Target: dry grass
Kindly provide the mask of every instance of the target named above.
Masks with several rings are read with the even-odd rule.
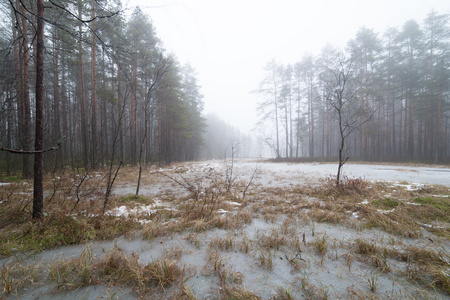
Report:
[[[321,237],[319,237],[310,243],[314,248],[319,255],[324,256],[328,249],[328,242],[326,234]]]
[[[232,235],[230,234],[226,234],[228,235],[224,238],[217,237],[210,241],[212,242],[209,243],[209,247],[212,248],[218,249],[224,251],[232,251],[234,248],[234,240]]]
[[[60,259],[52,260],[50,264],[50,268],[48,276],[49,280],[56,284],[57,289],[74,289],[81,286],[90,285],[98,282],[99,274],[98,275],[99,270],[94,266],[95,258],[92,252],[92,248],[89,246],[84,249],[79,257],[68,259]]]
[[[309,192],[310,195],[321,199],[327,199],[331,200],[336,199],[353,202],[351,200],[359,199],[363,197],[368,197],[373,196],[370,189],[368,189],[369,185],[366,181],[360,178],[355,178],[343,177],[340,185],[336,188],[335,182],[335,178],[330,177],[325,180],[321,186],[311,189]]]
[[[402,246],[401,249],[395,248],[391,248],[378,246],[376,242],[368,242],[359,238],[355,243],[355,252],[365,257],[365,261],[379,271],[385,273],[391,272],[392,268],[388,262],[387,258],[392,258],[402,262],[406,262],[406,270],[401,272],[408,280],[430,286],[434,288],[438,288],[445,292],[450,294],[450,275],[448,272],[448,265],[450,261],[450,257],[445,248],[430,249],[426,247]]]
[[[56,289],[74,289],[81,286],[106,283],[113,284],[130,285],[138,294],[142,296],[155,290],[163,290],[169,286],[182,281],[184,271],[177,266],[177,261],[165,258],[158,259],[149,263],[145,266],[140,266],[138,254],[134,253],[127,255],[119,248],[115,247],[102,258],[98,258],[92,254],[92,250],[88,246],[79,257],[68,259],[58,259],[51,262],[49,268],[48,279],[56,284]]]
[[[261,267],[270,270],[272,270],[273,266],[273,254],[270,249],[268,250],[262,249],[256,253],[256,257]]]
[[[289,239],[287,235],[278,229],[271,229],[266,235],[266,233],[262,231],[258,231],[256,235],[256,239],[260,247],[270,250],[270,249],[279,250],[281,246],[287,246],[289,241]]]
[[[276,300],[290,300],[295,299],[293,295],[293,293],[291,289],[283,287],[279,287],[278,290],[277,294],[271,299]]]
[[[31,219],[31,211],[32,185],[24,180],[8,185],[0,185],[0,241],[0,256],[10,256],[16,251],[39,251],[63,245],[82,244],[94,239],[111,239],[123,234],[131,233],[140,228],[139,224],[132,219],[104,216],[100,214],[102,207],[104,186],[103,182],[104,174],[100,172],[93,172],[85,174],[63,170],[53,174],[45,174],[44,189],[49,192],[44,199],[45,216],[43,220],[37,221]]]
[[[331,178],[314,187],[270,188],[261,186],[250,189],[244,198],[243,193],[246,183],[235,179],[230,187],[220,174],[206,172],[201,178],[189,174],[188,167],[182,166],[166,172],[185,179],[187,188],[181,187],[169,178],[154,173],[144,172],[143,184],[162,184],[172,187],[172,192],[163,193],[157,198],[128,196],[112,198],[107,208],[125,206],[129,209],[161,202],[165,204],[146,216],[127,217],[97,216],[93,217],[88,215],[100,211],[102,202],[103,176],[101,172],[88,175],[64,172],[47,179],[46,189],[52,192],[46,200],[47,215],[43,222],[33,222],[30,218],[30,186],[19,182],[0,187],[0,255],[11,256],[16,251],[40,251],[58,246],[84,243],[97,239],[109,239],[125,234],[142,233],[143,238],[148,240],[180,233],[198,249],[203,247],[202,233],[215,228],[229,230],[227,235],[207,241],[206,274],[220,278],[220,299],[260,299],[242,285],[244,274],[229,270],[220,251],[239,251],[252,256],[260,267],[269,271],[273,269],[273,257],[284,254],[295,272],[309,267],[307,263],[299,259],[301,251],[313,251],[322,257],[321,265],[328,262],[325,258],[330,246],[329,237],[320,231],[320,235],[307,243],[300,234],[307,232],[317,236],[314,225],[322,222],[360,230],[379,229],[399,238],[421,238],[425,230],[446,239],[450,237],[450,205],[447,197],[438,196],[450,194],[447,187],[422,187],[416,190],[407,190],[403,186],[368,182],[359,178],[345,178],[338,189]],[[87,248],[79,258],[54,260],[47,266],[23,266],[17,263],[4,265],[0,270],[5,293],[15,293],[38,280],[51,281],[57,289],[72,289],[82,286],[103,283],[127,285],[141,297],[161,295],[169,290],[180,299],[197,299],[198,295],[183,280],[186,270],[177,266],[184,250],[172,249],[145,266],[140,266],[138,254],[128,255],[118,248],[113,249],[103,257],[97,257]],[[448,270],[450,259],[446,248],[414,247],[402,244],[388,245],[383,241],[360,238],[334,246],[337,260],[345,261],[350,274],[353,261],[371,267],[374,271],[368,279],[370,294],[356,288],[348,290],[348,296],[353,299],[377,298],[378,274],[392,272],[421,286],[440,290],[450,295],[450,282]],[[262,218],[273,227],[257,233],[251,241],[242,231],[255,218]],[[329,298],[328,287],[309,285],[305,277],[302,283],[306,294],[313,298]],[[118,185],[136,180],[136,169],[128,167],[120,171]],[[280,288],[274,299],[292,299],[294,294],[290,288]],[[350,252],[339,256],[337,246]],[[397,269],[391,261],[396,259],[403,268]],[[43,269],[47,270],[45,279],[38,275]],[[146,221],[143,226],[138,219]]]
[[[363,255],[371,255],[376,254],[379,250],[378,246],[374,243],[370,242],[368,242],[365,240],[361,239],[357,239],[356,242],[356,252]]]
[[[227,286],[222,287],[220,294],[221,295],[220,299],[233,299],[252,300],[260,300],[261,298],[246,288],[242,286],[237,286],[233,285],[231,286],[225,285]]]
[[[140,224],[131,219],[111,217],[107,216],[88,217],[80,215],[78,216],[69,216],[58,214],[53,214],[40,221],[34,221],[28,218],[24,220],[10,224],[7,228],[3,228],[0,232],[0,239],[3,241],[0,247],[0,255],[7,256],[13,254],[13,248],[16,251],[40,251],[63,245],[82,244],[94,239],[104,240],[111,239],[123,234],[131,233],[140,228]]]
[[[28,264],[23,264],[19,262],[10,262],[3,265],[0,269],[0,277],[1,281],[0,289],[3,291],[4,295],[13,294],[13,295],[17,294],[19,290],[27,288],[29,286],[34,284],[40,280],[42,280],[42,275],[40,274],[41,264],[35,264],[32,265]],[[1,289],[2,284],[4,289]]]
[[[145,283],[155,286],[162,289],[173,284],[182,277],[183,271],[176,264],[176,260],[171,260],[164,259],[160,260],[154,261],[146,265],[143,269],[143,279]]]

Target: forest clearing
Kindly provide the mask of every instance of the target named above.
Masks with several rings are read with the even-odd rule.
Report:
[[[33,221],[31,217],[31,185],[26,179],[0,183],[1,298],[39,299],[59,299],[63,297],[82,299],[106,298],[111,299],[304,299],[446,299],[450,293],[449,257],[450,241],[450,210],[448,182],[432,182],[446,177],[449,167],[426,166],[347,164],[341,185],[337,189],[334,180],[336,164],[306,163],[277,163],[267,160],[236,159],[177,163],[161,168],[149,168],[142,173],[140,195],[135,197],[138,168],[125,166],[120,170],[106,210],[102,215],[106,173],[101,171],[85,174],[59,170],[45,178],[45,216],[42,221]]]
[[[450,10],[442,0],[306,1],[102,0],[0,1],[0,299],[450,299]]]

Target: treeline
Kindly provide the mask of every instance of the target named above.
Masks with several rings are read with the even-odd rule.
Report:
[[[238,158],[255,157],[260,157],[264,155],[264,146],[261,140],[256,138],[251,134],[243,134],[239,129],[232,126],[221,119],[215,113],[210,113],[205,116],[206,129],[203,135],[205,143],[204,144],[201,151],[201,159],[208,159]]]
[[[266,65],[265,77],[257,91],[261,97],[258,108],[262,138],[277,157],[308,157],[312,159],[335,159],[338,155],[340,139],[338,114],[329,99],[330,78],[337,80],[344,77],[334,76],[341,69],[349,73],[344,75],[351,79],[353,92],[349,93],[354,99],[365,115],[357,130],[353,130],[346,140],[346,156],[362,160],[385,161],[422,161],[440,163],[450,162],[450,31],[448,14],[439,14],[433,11],[429,13],[422,25],[413,20],[407,21],[400,29],[390,28],[381,35],[370,29],[362,27],[342,51],[327,45],[318,56],[306,55],[298,62],[287,66],[282,65],[273,60]],[[334,86],[338,87],[343,83],[335,82]],[[342,62],[341,66],[337,66],[337,62]]]
[[[173,161],[194,159],[198,157],[201,144],[204,121],[201,116],[203,104],[194,69],[190,65],[181,66],[173,56],[166,53],[161,42],[156,35],[150,19],[138,8],[127,18],[123,12],[120,1],[106,0],[76,0],[64,1],[55,0],[45,3],[44,102],[45,149],[61,144],[60,149],[46,153],[46,168],[82,167],[87,169],[105,166],[109,162],[131,164],[146,164],[151,162],[168,163]],[[1,5],[0,68],[0,147],[7,149],[34,150],[34,84],[36,57],[36,24],[35,1],[4,1]],[[31,177],[33,168],[31,155],[17,155],[7,152],[1,152],[2,169],[9,173],[23,166],[23,177]]]

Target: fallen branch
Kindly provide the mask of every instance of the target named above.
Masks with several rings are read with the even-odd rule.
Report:
[[[3,151],[16,154],[33,154],[44,153],[57,150],[61,147],[62,143],[65,138],[65,136],[64,136],[59,140],[57,141],[57,145],[47,149],[41,150],[27,150],[15,149],[11,149],[0,147],[0,151]]]

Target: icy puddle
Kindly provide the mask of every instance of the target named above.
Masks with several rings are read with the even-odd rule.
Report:
[[[72,290],[67,288],[59,290],[56,283],[49,284],[46,279],[51,271],[52,266],[61,261],[79,257],[81,252],[88,247],[94,259],[92,264],[116,247],[122,250],[125,255],[138,257],[138,263],[144,266],[164,256],[172,257],[180,269],[184,270],[182,281],[198,299],[216,299],[223,287],[223,277],[228,275],[229,284],[239,287],[264,299],[269,299],[280,295],[280,291],[289,291],[296,299],[320,295],[328,299],[349,298],[356,294],[362,297],[396,298],[429,296],[446,299],[446,296],[438,293],[429,293],[404,279],[401,275],[408,267],[406,263],[386,258],[386,266],[390,271],[375,270],[367,259],[354,251],[360,241],[382,245],[388,245],[393,248],[405,249],[410,246],[419,247],[430,247],[430,243],[420,239],[403,239],[375,230],[354,230],[335,225],[316,223],[305,223],[300,219],[285,220],[273,223],[259,219],[255,219],[240,230],[214,229],[199,233],[191,232],[156,238],[149,242],[138,237],[127,239],[123,237],[107,242],[95,242],[85,245],[63,247],[43,252],[32,256],[24,255],[1,260],[2,265],[17,261],[22,264],[41,265],[40,279],[15,295],[10,295],[6,298],[33,299],[102,299],[106,298],[129,299],[140,299],[131,285],[122,283],[82,286]],[[162,296],[175,299],[179,292],[172,287],[166,287],[164,291],[156,289],[152,297]],[[439,242],[439,247],[449,247],[445,242]],[[319,248],[321,243],[326,249]]]

